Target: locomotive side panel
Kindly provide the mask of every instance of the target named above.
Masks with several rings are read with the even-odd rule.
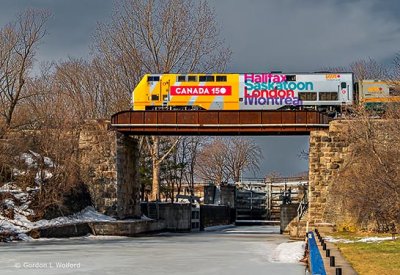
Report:
[[[321,74],[323,73],[305,74],[298,74],[266,73],[260,74],[246,73],[244,74],[159,74],[145,75],[133,92],[132,100],[133,110],[166,109],[194,109],[217,110],[261,110],[323,108],[327,109],[327,107],[335,108],[353,103],[353,74],[349,73]]]
[[[258,109],[274,110],[275,109],[291,109],[314,108],[328,106],[339,107],[343,105],[349,105],[353,104],[353,73],[323,74],[255,74],[249,73],[240,75],[240,108],[245,110]]]

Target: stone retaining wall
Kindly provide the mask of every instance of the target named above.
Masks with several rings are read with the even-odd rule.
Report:
[[[226,225],[231,224],[233,223],[232,218],[232,212],[234,212],[229,206],[223,205],[201,205],[200,208],[200,229],[203,230],[207,227],[221,225]]]
[[[84,236],[90,233],[92,233],[91,229],[88,223],[79,223],[75,224],[71,224],[59,226],[41,228],[32,230],[29,234],[31,236],[35,238],[64,238]]]
[[[89,224],[92,230],[92,234],[97,235],[105,235],[124,236],[128,236],[132,237],[137,235],[150,233],[155,232],[164,231],[166,228],[166,222],[159,220],[160,221],[151,220],[145,221],[144,219],[140,221],[126,221],[104,222],[94,222]]]
[[[280,234],[284,233],[285,234],[289,233],[290,229],[289,223],[297,221],[296,220],[297,215],[297,211],[299,204],[297,203],[293,204],[282,204],[280,207]]]
[[[84,236],[88,234],[97,235],[124,236],[129,236],[131,237],[154,232],[162,231],[166,230],[166,225],[165,221],[145,220],[126,220],[124,221],[106,221],[86,222],[56,226],[46,227],[34,229],[27,234],[34,238],[64,238]]]

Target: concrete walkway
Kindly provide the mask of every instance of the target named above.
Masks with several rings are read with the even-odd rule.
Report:
[[[337,275],[336,271],[337,267],[342,269],[342,274],[345,275],[356,275],[358,274],[353,268],[351,265],[344,257],[338,249],[333,243],[325,242],[326,244],[326,249],[330,249],[330,255],[335,257],[335,266],[333,267],[330,266],[330,258],[326,256],[326,252],[317,238],[317,244],[320,252],[323,259],[326,272],[327,275]],[[321,236],[324,237],[324,236],[321,232]]]

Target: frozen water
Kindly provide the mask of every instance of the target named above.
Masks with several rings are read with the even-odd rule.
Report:
[[[300,244],[290,243],[287,237],[277,234],[250,234],[236,233],[230,228],[228,233],[226,230],[210,232],[178,234],[172,233],[146,237],[131,238],[123,237],[86,237],[61,240],[43,240],[28,242],[9,243],[2,245],[2,255],[0,262],[2,269],[1,275],[14,274],[75,274],[117,274],[121,275],[128,274],[175,274],[179,275],[188,274],[213,274],[224,275],[261,274],[288,275],[305,273],[305,267],[297,262],[289,262],[284,258],[284,262],[278,261],[271,261],[271,254],[288,249],[293,252],[294,247],[298,248]],[[270,228],[259,226],[256,231],[245,227],[237,227],[238,231],[252,231],[259,232],[266,228],[266,232],[271,232]],[[56,267],[60,263],[64,264]]]

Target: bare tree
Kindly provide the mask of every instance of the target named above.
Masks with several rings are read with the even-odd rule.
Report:
[[[218,184],[229,181],[229,176],[227,172],[227,168],[226,166],[227,162],[226,157],[227,148],[226,144],[222,138],[216,138],[204,146],[198,157],[198,161],[196,169],[196,173],[198,177],[205,181],[209,181]]]
[[[207,1],[179,0],[162,1],[158,0],[123,0],[117,2],[113,19],[110,24],[99,25],[94,45],[98,57],[106,64],[112,78],[120,81],[122,87],[115,92],[129,94],[145,73],[166,73],[223,71],[232,52],[226,47],[220,38],[214,11],[208,6]],[[160,164],[165,157],[159,154],[159,137],[153,136],[147,143],[153,147],[150,151],[153,159],[153,184],[152,199],[159,198],[160,176]]]
[[[85,60],[75,60],[71,59],[65,62],[62,62],[56,65],[56,70],[54,76],[54,88],[70,105],[75,107],[70,112],[74,113],[74,117],[81,122],[85,119],[89,119],[98,118],[99,116],[98,110],[99,94],[94,87],[96,80],[91,77],[93,77],[90,66]]]
[[[322,68],[323,71],[336,72],[344,72],[349,71],[354,73],[355,79],[357,81],[361,81],[367,79],[386,79],[390,76],[390,71],[388,67],[378,62],[372,58],[365,59],[360,59],[355,61],[351,63],[347,66],[327,67]]]
[[[359,81],[367,79],[387,79],[389,76],[389,71],[387,67],[382,64],[379,63],[375,60],[371,58],[367,58],[369,59],[361,59],[351,63],[349,66],[350,71],[354,73],[356,81]]]
[[[205,139],[204,138],[196,136],[192,136],[194,137],[187,137],[186,140],[186,146],[182,145],[185,149],[184,148],[182,152],[185,156],[185,163],[187,163],[186,172],[184,175],[187,182],[190,188],[191,195],[194,195],[195,172],[195,170],[198,160],[198,155],[201,149],[203,144],[202,139]]]
[[[236,182],[240,181],[242,173],[246,171],[251,171],[256,172],[259,168],[259,162],[262,157],[260,148],[254,141],[241,137],[234,137],[230,138],[215,138],[211,143],[204,146],[198,157],[197,173],[200,178],[217,183],[226,182],[230,180]]]
[[[397,53],[393,61],[394,69],[394,76],[395,80],[400,80],[400,53]]]
[[[232,177],[234,182],[239,182],[244,171],[250,171],[254,173],[259,170],[259,163],[262,157],[261,150],[259,146],[252,140],[248,138],[238,137],[233,137],[227,140],[228,145],[227,146],[228,148],[226,160],[226,165],[228,173]]]
[[[225,47],[223,42],[220,38],[214,11],[208,6],[207,1],[179,0],[162,1],[158,0],[123,0],[117,2],[113,21],[109,24],[99,25],[94,47],[97,51],[97,55],[103,58],[109,64],[107,68],[115,74],[123,75],[122,79],[125,87],[125,92],[130,93],[141,78],[146,73],[163,73],[224,71],[232,51]]]
[[[395,108],[387,110],[384,120],[379,120],[372,118],[368,112],[360,108],[356,114],[357,121],[348,121],[348,132],[346,135],[346,141],[350,146],[350,156],[342,167],[339,172],[339,180],[335,185],[334,191],[338,197],[338,200],[344,205],[341,209],[345,209],[352,214],[358,224],[364,226],[368,226],[371,222],[375,223],[376,227],[379,231],[387,231],[395,224],[400,225],[400,216],[398,212],[400,205],[400,151],[397,145],[400,143],[400,139],[398,134],[400,130],[400,114],[399,110]]]
[[[148,149],[150,153],[152,160],[153,175],[152,182],[152,192],[150,198],[152,200],[160,200],[160,174],[161,164],[173,150],[174,150],[180,139],[180,137],[174,138],[170,141],[170,146],[163,152],[161,152],[160,147],[160,142],[165,145],[166,138],[161,139],[157,135],[152,137],[148,137],[147,142]]]
[[[390,83],[392,87],[394,90],[395,95],[398,96],[400,95],[400,53],[397,53],[393,61],[393,72],[391,76],[391,80]]]
[[[46,33],[45,25],[50,15],[48,11],[29,9],[19,15],[16,21],[9,24],[0,30],[0,111],[5,121],[6,126],[10,128],[12,121],[14,112],[19,102],[32,95],[27,94],[25,88],[29,72],[32,67],[37,47],[40,41]]]

